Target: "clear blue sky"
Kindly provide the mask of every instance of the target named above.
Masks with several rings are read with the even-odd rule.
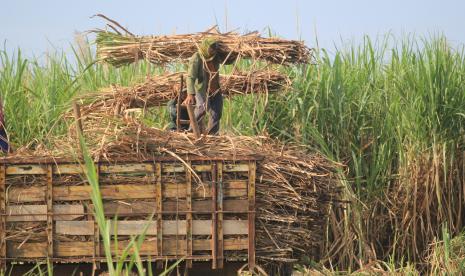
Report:
[[[19,46],[26,54],[39,56],[55,47],[69,52],[69,43],[73,42],[75,32],[80,32],[104,26],[103,20],[89,18],[92,14],[101,13],[117,20],[136,34],[164,34],[202,31],[215,24],[219,25],[222,31],[238,28],[242,31],[251,30],[263,31],[269,26],[280,36],[291,39],[303,38],[308,46],[315,46],[315,30],[317,31],[320,47],[333,48],[333,43],[340,45],[341,38],[345,41],[358,41],[366,34],[374,37],[390,32],[399,37],[406,34],[426,35],[444,33],[453,44],[465,44],[465,0],[383,0],[290,0],[286,1],[230,0],[165,1],[133,0],[73,0],[2,0],[0,7],[0,43],[6,43],[7,52],[11,52]]]

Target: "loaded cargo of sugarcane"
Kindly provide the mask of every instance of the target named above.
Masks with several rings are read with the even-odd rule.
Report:
[[[157,261],[184,259],[189,265],[194,261],[212,261],[212,268],[222,268],[224,261],[247,260],[251,270],[257,263],[266,267],[275,267],[285,263],[293,263],[307,257],[319,259],[330,210],[341,206],[340,188],[336,176],[341,165],[331,162],[322,155],[299,145],[284,143],[266,136],[206,135],[197,136],[189,130],[174,132],[147,126],[142,120],[120,116],[127,109],[157,107],[179,97],[187,85],[180,81],[187,73],[177,72],[147,78],[145,82],[129,87],[114,86],[78,97],[74,110],[63,114],[70,126],[68,135],[52,139],[48,146],[21,149],[0,160],[1,246],[2,262],[49,260],[56,262],[100,262],[105,260],[104,235],[96,217],[96,209],[101,208],[105,219],[112,220],[107,231],[120,244],[111,250],[112,254],[122,254],[122,248],[131,244],[131,237],[142,234],[146,241],[137,249],[142,259]],[[311,62],[311,51],[301,42],[261,37],[255,33],[242,36],[232,33],[223,34],[208,32],[191,35],[136,37],[120,26],[127,34],[120,34],[117,26],[112,25],[113,32],[99,31],[97,35],[97,53],[100,61],[119,67],[143,59],[156,64],[184,61],[197,51],[198,44],[206,35],[221,39],[222,50],[235,59],[243,58],[281,64]],[[291,85],[291,80],[272,67],[241,72],[236,70],[219,77],[222,95],[239,97],[251,94],[284,93]],[[96,186],[92,186],[89,169],[83,165],[87,155],[94,162]],[[101,196],[101,206],[95,201],[96,193]]]
[[[107,218],[117,217],[125,222],[119,226],[123,232],[118,232],[122,244],[129,234],[137,234],[141,231],[130,232],[131,222],[142,227],[140,222],[157,213],[157,187],[162,188],[163,208],[163,220],[171,224],[179,223],[179,230],[166,230],[162,240],[169,245],[172,239],[186,240],[186,181],[190,178],[192,220],[196,223],[209,223],[206,232],[210,230],[212,208],[201,207],[212,203],[212,185],[216,184],[222,195],[221,201],[224,208],[224,239],[226,260],[247,260],[247,242],[242,244],[242,238],[248,238],[247,224],[242,228],[241,222],[247,222],[248,192],[247,184],[250,179],[249,164],[254,163],[256,167],[255,178],[255,247],[257,262],[263,264],[294,262],[318,249],[324,234],[324,225],[330,208],[339,201],[339,190],[335,172],[339,165],[330,162],[319,154],[311,153],[297,145],[284,144],[266,137],[228,136],[204,136],[199,141],[191,134],[171,132],[145,126],[139,121],[109,117],[92,127],[89,123],[83,132],[89,152],[98,166],[100,186]],[[57,139],[55,150],[22,152],[1,159],[1,165],[5,167],[6,211],[11,215],[6,218],[7,257],[24,261],[46,257],[46,251],[31,255],[30,248],[46,250],[47,230],[46,224],[47,182],[52,181],[52,206],[55,225],[52,236],[55,242],[55,259],[62,262],[75,261],[78,257],[91,263],[93,252],[88,249],[95,241],[93,229],[91,191],[79,161],[69,157],[78,155],[77,138],[74,134],[62,139]],[[198,260],[207,259],[212,256],[209,238],[202,232],[197,232],[195,223],[193,252]],[[188,256],[185,245],[181,244],[177,250],[173,247],[164,248],[166,258]],[[140,252],[145,258],[152,253],[154,261],[158,256],[150,250],[158,245],[154,241],[154,247],[143,247]],[[220,167],[223,171],[221,180],[212,176],[211,171]],[[146,238],[150,241],[158,235],[156,230],[149,229]],[[158,172],[162,178],[157,182]],[[74,251],[67,251],[72,246]]]

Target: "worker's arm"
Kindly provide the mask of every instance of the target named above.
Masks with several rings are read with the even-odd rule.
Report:
[[[186,84],[187,88],[187,96],[185,100],[183,102],[184,105],[191,105],[195,104],[195,85],[196,81],[198,78],[198,72],[199,72],[198,68],[200,61],[198,54],[194,54],[189,61],[188,68]]]
[[[196,91],[195,90],[195,83],[198,78],[198,68],[200,60],[198,54],[194,54],[189,61],[188,68],[186,84],[187,86],[187,91],[188,95],[195,95]]]

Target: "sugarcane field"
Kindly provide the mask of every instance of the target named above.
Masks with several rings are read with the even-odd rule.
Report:
[[[325,3],[265,1],[238,1],[154,2],[145,0],[60,3],[44,0],[43,4],[10,2],[1,11],[0,54],[0,275],[106,275],[115,276],[144,275],[263,275],[465,275],[465,34],[455,28],[462,20],[461,3],[441,6],[414,0],[410,4],[396,0],[391,5],[405,5],[398,10],[385,3],[332,1]],[[343,35],[354,37],[343,41]]]

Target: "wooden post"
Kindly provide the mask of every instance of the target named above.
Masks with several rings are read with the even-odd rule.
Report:
[[[163,230],[162,224],[163,222],[162,211],[162,166],[161,162],[156,162],[155,164],[156,188],[155,186],[156,192],[155,191],[156,200],[156,209],[157,213],[156,217],[157,237],[157,256],[161,258],[163,251],[163,237],[162,228]],[[162,267],[164,262],[160,260],[156,263],[158,267]]]
[[[187,184],[186,197],[187,212],[186,217],[186,252],[186,257],[192,257],[193,253],[193,249],[192,232],[193,228],[192,221],[192,212],[191,214],[192,208],[192,175],[191,170],[186,167],[186,180]],[[191,268],[192,266],[192,260],[187,258],[186,263],[187,268]],[[188,162],[188,166],[192,167],[190,162]]]
[[[193,105],[186,105],[190,121],[190,124],[193,131],[194,135],[196,139],[200,138],[201,135],[197,120],[196,120],[195,116],[194,107]]]
[[[249,169],[248,192],[248,211],[249,209],[248,218],[248,259],[249,271],[253,271],[255,267],[255,189],[256,167],[256,161],[249,161]]]
[[[217,222],[217,230],[218,242],[217,246],[218,254],[218,268],[222,269],[224,265],[224,248],[223,225],[223,197],[224,193],[223,182],[223,162],[218,160],[217,165],[217,181],[218,185],[217,192],[217,208],[218,212],[217,217],[218,217]]]
[[[78,139],[80,139],[81,136],[83,136],[83,129],[81,116],[80,107],[75,100],[73,103],[74,118],[75,116],[76,131]],[[81,155],[83,154],[83,149],[81,148],[81,144],[79,141],[79,147]]]
[[[53,241],[53,169],[52,165],[48,165],[47,168],[47,187],[46,191],[47,211],[47,226],[46,230],[47,234],[47,257],[49,258],[53,258],[54,254]]]
[[[183,85],[183,75],[181,75],[180,78],[180,88],[178,94],[176,108],[176,121],[177,131],[180,131],[181,129],[181,122],[180,118],[181,110]]]
[[[216,162],[213,162],[211,174],[212,174],[211,188],[212,190],[212,237],[211,241],[212,261],[212,269],[216,269],[217,267],[217,245],[218,241],[217,230],[217,192],[216,188],[217,174],[217,166]]]
[[[73,104],[73,108],[76,125],[76,129],[78,134],[81,135],[83,134],[83,129],[81,115],[79,103],[78,105],[76,101],[74,101]]]
[[[7,255],[6,248],[6,203],[7,200],[6,195],[6,169],[5,165],[1,165],[0,168],[0,215],[1,213],[0,223],[0,274],[6,273],[6,259]]]

